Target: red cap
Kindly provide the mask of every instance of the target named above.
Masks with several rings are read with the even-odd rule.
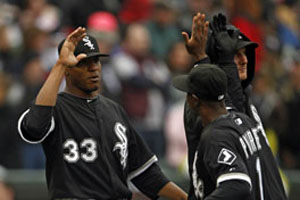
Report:
[[[88,19],[87,26],[90,30],[91,29],[98,31],[116,31],[118,28],[118,23],[116,17],[112,14],[108,12],[100,11],[101,12],[96,12],[91,14]]]

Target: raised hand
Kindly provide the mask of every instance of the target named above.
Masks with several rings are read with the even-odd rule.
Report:
[[[64,43],[60,52],[59,58],[58,62],[67,67],[72,67],[76,65],[82,58],[86,57],[86,54],[80,54],[77,56],[74,55],[74,52],[77,45],[79,41],[81,41],[86,35],[86,29],[81,27],[78,27],[78,28],[68,35]]]
[[[205,50],[206,48],[207,38],[209,23],[208,21],[205,21],[205,14],[197,13],[193,18],[192,29],[191,38],[189,38],[189,34],[185,32],[181,32],[184,39],[186,48],[189,54],[191,55],[198,60],[200,60],[206,57],[207,57]]]
[[[226,24],[226,18],[223,14],[219,13],[219,14],[214,16],[213,19],[212,23],[210,24],[210,28],[212,31],[212,38],[213,36],[216,43],[216,48],[218,57],[218,61],[214,62],[221,63],[226,63],[233,62],[233,59],[237,49],[236,50],[238,39],[239,31],[238,29],[232,30],[231,34],[227,29]]]

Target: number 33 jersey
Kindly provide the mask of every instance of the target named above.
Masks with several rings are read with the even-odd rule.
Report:
[[[131,193],[127,186],[127,181],[139,175],[153,164],[158,159],[150,151],[136,132],[130,123],[125,113],[121,107],[115,103],[101,95],[92,100],[87,100],[65,93],[59,93],[55,107],[33,105],[19,118],[18,129],[21,136],[24,140],[30,143],[42,143],[46,158],[46,177],[50,195],[51,198],[57,198],[104,199],[116,199],[131,198]]]
[[[201,136],[194,159],[192,176],[193,180],[194,192],[196,199],[203,199],[211,193],[223,182],[233,180],[238,180],[247,182],[250,186],[251,194],[247,200],[282,200],[286,199],[282,182],[276,162],[269,147],[267,138],[263,130],[256,126],[252,119],[241,113],[231,112],[226,115],[223,115],[206,126]]]

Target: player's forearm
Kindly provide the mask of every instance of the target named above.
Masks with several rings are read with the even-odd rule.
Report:
[[[237,67],[233,62],[232,64],[222,65],[219,66],[221,67],[226,74],[227,76],[228,84],[227,86],[228,90],[227,92],[229,96],[229,99],[235,108],[240,112],[245,112],[244,105],[244,96],[242,87],[241,82],[238,74]]]
[[[36,105],[53,106],[56,104],[57,94],[61,83],[64,76],[65,71],[65,67],[61,64],[58,62],[57,62],[52,69],[47,79],[40,90],[37,96],[35,103]]]
[[[223,200],[242,199],[248,199],[250,196],[250,186],[248,183],[248,182],[237,180],[233,180],[229,181],[226,181],[220,184],[220,186],[214,190],[211,194],[204,199],[205,200]]]
[[[169,182],[159,191],[158,195],[164,197],[168,199],[177,200],[186,200],[188,196],[186,192],[185,192],[175,184],[173,182]]]

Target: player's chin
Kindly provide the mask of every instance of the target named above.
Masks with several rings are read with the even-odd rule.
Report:
[[[242,73],[238,76],[240,76],[240,80],[246,80],[247,78],[247,73]]]
[[[94,83],[96,84],[90,84],[86,87],[85,91],[86,89],[86,92],[90,93],[96,91],[100,89],[100,84],[98,83],[99,84]]]

